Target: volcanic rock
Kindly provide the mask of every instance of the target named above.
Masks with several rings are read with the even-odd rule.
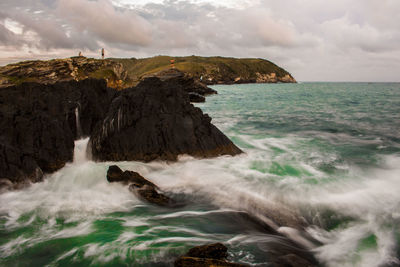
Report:
[[[188,95],[184,90],[179,78],[162,81],[158,78],[153,77],[143,80],[138,86],[122,91],[112,102],[108,112],[105,117],[95,128],[89,142],[89,146],[93,159],[100,161],[117,161],[130,160],[149,161],[157,159],[175,161],[178,155],[186,154],[198,157],[213,157],[223,155],[236,155],[242,152],[239,148],[234,145],[228,138],[211,123],[211,119],[207,114],[203,114],[201,109],[195,107],[190,103]]]

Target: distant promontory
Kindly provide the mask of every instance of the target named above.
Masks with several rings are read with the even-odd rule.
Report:
[[[35,82],[47,84],[51,84],[56,82],[74,80],[79,81],[89,78],[106,79],[108,87],[119,89],[127,88],[135,85],[144,78],[166,70],[171,68],[171,60],[174,60],[174,67],[183,72],[188,76],[207,85],[218,84],[251,83],[295,83],[296,81],[289,72],[267,60],[254,58],[201,57],[197,56],[180,57],[160,56],[139,59],[133,58],[111,58],[103,60],[79,56],[63,59],[56,59],[45,61],[25,61],[0,67],[0,87],[20,84],[24,82]]]

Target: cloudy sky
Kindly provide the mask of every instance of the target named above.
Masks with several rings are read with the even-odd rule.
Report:
[[[187,1],[169,0],[0,0],[0,65],[27,59],[43,59],[69,57],[81,51],[87,56],[99,57],[102,46],[106,49],[106,57],[144,57],[158,55],[196,55],[209,56],[214,55],[240,57],[254,57],[268,59],[285,68],[299,81],[400,81],[400,0],[241,0],[191,0]]]

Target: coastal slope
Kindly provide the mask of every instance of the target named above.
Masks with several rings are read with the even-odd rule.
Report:
[[[88,78],[105,79],[108,87],[119,89],[124,89],[134,86],[146,77],[153,76],[160,72],[163,72],[171,68],[171,60],[174,60],[174,68],[184,73],[188,77],[208,85],[215,84],[250,83],[275,83],[279,82],[290,83],[295,83],[296,81],[291,74],[282,68],[265,59],[249,58],[203,57],[195,56],[181,57],[159,56],[139,59],[133,58],[111,58],[102,60],[80,56],[63,59],[54,59],[46,61],[25,61],[0,67],[0,87],[20,84],[24,82],[33,82],[49,84],[61,81],[66,81],[73,80],[80,81]]]

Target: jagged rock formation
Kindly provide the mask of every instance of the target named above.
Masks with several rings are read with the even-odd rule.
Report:
[[[119,96],[114,99],[106,116],[96,127],[89,141],[89,148],[95,160],[108,161],[132,160],[149,161],[157,159],[166,160],[176,160],[178,155],[187,154],[197,157],[212,157],[222,155],[235,155],[242,152],[230,140],[211,123],[211,118],[199,109],[190,104],[188,95],[185,91],[180,78],[174,78],[163,81],[155,77],[146,79],[134,88],[121,91]]]
[[[168,69],[149,75],[148,75],[143,78],[155,77],[159,78],[161,81],[165,81],[171,79],[180,79],[180,83],[186,92],[191,93],[191,92],[199,94],[203,96],[214,94],[218,94],[216,93],[218,92],[208,87],[204,84],[187,75],[187,74],[180,70],[175,68],[170,68],[172,69]]]
[[[104,80],[97,80],[90,79],[78,82],[74,81],[63,82],[47,85],[35,83],[26,83],[16,86],[7,87],[0,90],[0,126],[2,130],[0,134],[0,179],[4,179],[4,184],[11,187],[25,183],[41,181],[44,172],[52,172],[57,170],[73,159],[74,140],[82,136],[89,136],[96,123],[103,118],[115,93],[112,89],[107,88]]]
[[[154,184],[146,179],[138,173],[133,171],[122,171],[117,165],[113,165],[108,168],[107,174],[107,180],[110,182],[120,182],[129,186],[129,189],[141,198],[153,204],[161,206],[169,206],[174,204],[172,200],[168,197],[160,192],[159,188]]]
[[[241,152],[226,136],[210,123],[211,118],[202,114],[201,110],[192,106],[189,101],[189,95],[186,91],[188,87],[194,84],[193,80],[189,81],[184,77],[171,78],[164,81],[154,77],[147,79],[136,87],[119,92],[107,87],[105,80],[88,79],[80,81],[67,81],[47,84],[35,83],[24,83],[20,85],[5,87],[0,90],[0,169],[0,186],[12,187],[26,183],[41,181],[43,173],[49,173],[57,170],[73,159],[74,140],[84,136],[91,136],[90,144],[95,160],[135,160],[148,161],[156,159],[175,160],[179,154],[188,154],[200,157],[208,157],[228,154],[232,156]],[[152,191],[142,189],[142,194],[152,195]]]
[[[210,88],[204,84],[196,80],[192,77],[190,77],[183,72],[175,68],[165,70],[146,76],[145,78],[153,77],[157,77],[162,81],[170,80],[171,79],[175,80],[178,85],[185,91],[189,94],[190,102],[205,102],[205,96],[213,94],[217,94],[217,91]]]

